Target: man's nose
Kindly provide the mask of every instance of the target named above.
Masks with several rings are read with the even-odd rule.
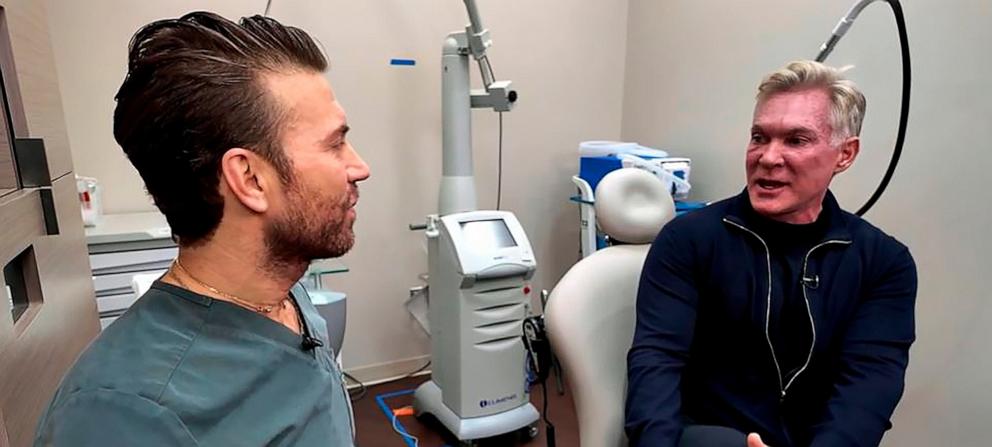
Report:
[[[370,177],[370,168],[353,147],[351,151],[352,157],[348,164],[348,177],[351,182],[358,182],[366,180]]]
[[[769,167],[781,165],[783,162],[783,151],[784,149],[781,142],[773,140],[765,147],[760,156],[758,162],[763,166]]]

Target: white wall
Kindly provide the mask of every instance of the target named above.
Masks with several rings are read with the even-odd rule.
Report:
[[[985,0],[926,1],[904,1],[914,68],[912,106],[903,160],[887,193],[866,218],[909,245],[918,263],[920,284],[917,307],[918,340],[912,350],[906,393],[884,446],[989,445],[988,425],[992,399],[992,311],[985,282],[992,271],[988,256],[992,249],[992,212],[988,205],[988,171],[992,166],[992,125],[989,46],[992,41],[992,4]],[[711,200],[734,194],[743,187],[743,163],[755,89],[763,74],[793,59],[814,57],[820,44],[854,1],[708,0],[680,1],[630,0],[622,137],[692,157],[696,199]],[[901,75],[896,29],[888,6],[882,2],[868,7],[827,63],[857,66],[849,75],[861,85],[869,101],[861,155],[854,168],[836,180],[833,188],[844,208],[859,208],[880,179],[891,152],[897,124]]]
[[[461,0],[309,1],[274,0],[271,16],[307,30],[322,43],[331,62],[329,78],[349,116],[350,138],[372,168],[372,179],[363,184],[355,248],[343,261],[352,271],[328,278],[330,287],[349,293],[348,326],[344,350],[345,366],[371,379],[407,368],[429,352],[428,340],[402,306],[409,286],[418,285],[417,274],[427,271],[423,234],[407,231],[407,223],[424,222],[424,215],[435,211],[440,170],[440,51],[444,36],[468,23]],[[535,2],[524,0],[477,0],[484,21],[493,33],[492,63],[499,78],[513,80],[521,98],[512,112],[504,116],[503,208],[515,211],[527,231],[540,263],[534,286],[549,289],[578,256],[577,209],[566,200],[574,192],[569,179],[578,167],[575,154],[578,140],[619,138],[627,16],[627,0],[563,0]],[[265,2],[228,0],[159,2],[47,0],[68,128],[78,173],[99,178],[104,186],[107,212],[152,210],[136,174],[113,139],[111,128],[113,97],[125,73],[127,41],[138,27],[155,19],[178,16],[193,9],[210,9],[232,18],[262,12]],[[480,207],[494,207],[497,115],[479,111],[474,116],[476,173]],[[387,64],[392,57],[417,59],[415,67],[394,67]]]

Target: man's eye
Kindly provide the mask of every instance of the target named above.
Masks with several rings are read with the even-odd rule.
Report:
[[[754,143],[763,143],[765,140],[764,136],[760,134],[756,133],[752,133],[751,138],[751,142]]]
[[[807,144],[809,140],[803,137],[790,137],[786,139],[786,144],[790,146],[797,147],[803,146]]]

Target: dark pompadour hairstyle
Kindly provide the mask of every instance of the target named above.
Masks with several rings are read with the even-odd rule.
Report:
[[[326,59],[311,37],[304,31],[261,16],[246,17],[236,23],[210,12],[192,12],[180,18],[157,21],[143,27],[133,37],[129,45],[128,72],[116,96],[117,104],[114,116],[114,136],[144,181],[148,192],[169,223],[175,238],[183,245],[193,245],[208,240],[216,229],[223,215],[223,199],[218,190],[221,157],[229,148],[239,147],[250,149],[274,164],[284,182],[291,183],[291,164],[279,144],[279,131],[285,113],[263,84],[264,74],[300,71],[323,72],[327,67]]]

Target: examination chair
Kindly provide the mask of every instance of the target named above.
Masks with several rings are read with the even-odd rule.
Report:
[[[641,270],[650,245],[661,228],[675,216],[673,199],[661,181],[651,174],[636,168],[625,168],[614,171],[603,178],[595,191],[597,224],[616,244],[591,254],[574,265],[557,284],[549,297],[545,314],[547,330],[552,349],[562,365],[575,401],[581,447],[614,447],[628,445],[623,429],[626,382],[626,355],[632,343],[635,321],[635,302]]]

